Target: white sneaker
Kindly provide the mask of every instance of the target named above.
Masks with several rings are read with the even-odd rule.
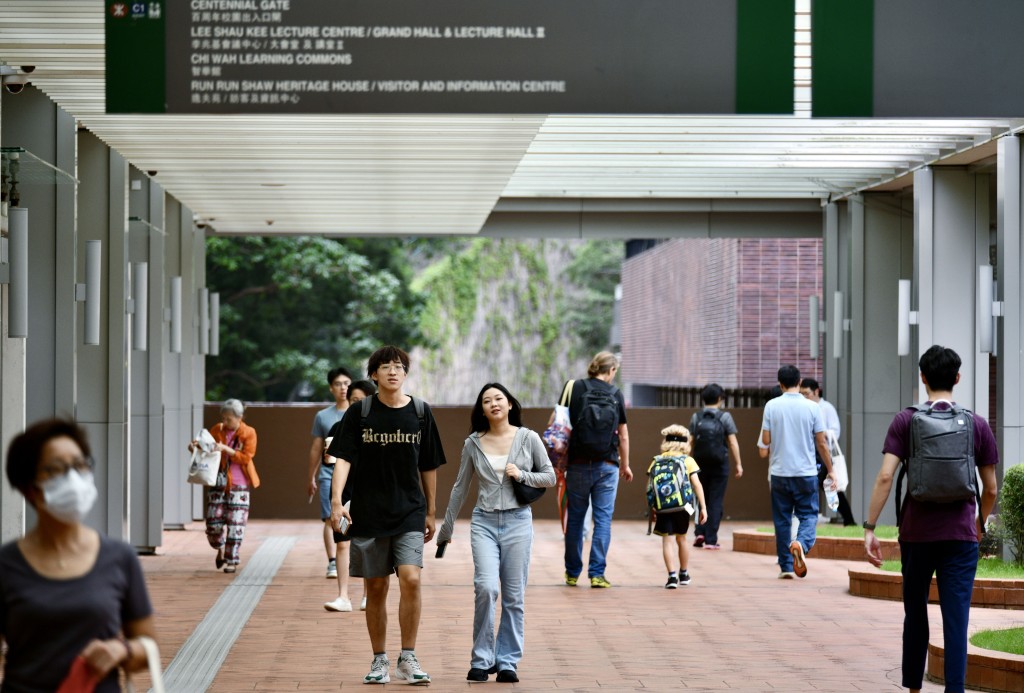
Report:
[[[781,571],[778,576],[779,579],[796,579],[796,574],[791,571]]]
[[[396,669],[396,678],[404,680],[408,680],[411,685],[429,685],[431,681],[430,675],[422,670],[415,654],[404,654],[399,657]]]
[[[367,599],[365,595],[360,602],[360,607],[359,607],[361,611],[365,611],[366,609],[367,603]]]
[[[324,603],[324,608],[329,611],[340,612],[352,612],[352,604],[350,600],[342,597],[339,597],[334,600]]]
[[[336,562],[336,560],[330,559],[328,565],[325,578],[330,579],[336,579],[338,576],[338,572]]]
[[[376,655],[373,660],[370,672],[364,677],[363,684],[387,684],[390,680],[389,669],[390,665],[389,661],[385,655]]]

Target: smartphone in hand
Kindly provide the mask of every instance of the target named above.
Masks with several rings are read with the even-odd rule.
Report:
[[[439,559],[442,558],[449,542],[445,541],[446,542],[439,543],[436,551],[435,558]]]

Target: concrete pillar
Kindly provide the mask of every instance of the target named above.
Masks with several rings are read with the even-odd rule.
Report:
[[[128,281],[128,165],[125,159],[86,130],[79,133],[79,276],[84,276],[85,240],[100,240],[103,244],[102,264],[101,341],[99,346],[79,345],[78,393],[79,397],[76,417],[89,434],[97,464],[96,475],[99,499],[88,520],[112,537],[129,542],[130,495],[129,430],[131,356],[128,341],[127,289]]]
[[[997,143],[997,298],[1004,303],[1004,317],[997,321],[997,437],[1004,471],[1024,461],[1021,443],[1022,413],[1021,394],[1024,383],[1024,335],[1021,328],[1024,323],[1024,282],[1021,271],[1024,260],[1024,248],[1021,241],[1024,230],[1024,216],[1021,209],[1024,196],[1024,173],[1022,165],[1021,141],[1017,136],[1000,138]]]
[[[76,226],[75,221],[76,190],[73,181],[77,153],[75,120],[34,87],[28,87],[18,96],[5,98],[1,106],[3,127],[0,137],[3,145],[20,147],[28,151],[21,163],[20,206],[29,210],[29,321],[27,338],[7,340],[5,330],[0,355],[0,381],[4,400],[0,406],[0,463],[12,437],[23,430],[28,423],[56,415],[70,417],[75,413],[75,303],[74,299]],[[19,493],[7,487],[5,479],[0,496],[0,539],[8,540],[19,536],[34,519]],[[29,173],[30,161],[36,156],[63,172],[45,180]]]
[[[977,333],[977,265],[989,263],[989,176],[951,167],[947,168],[926,168],[914,173],[915,224],[914,229],[914,280],[912,294],[915,298],[919,319],[915,362],[933,343],[953,348],[962,358],[961,379],[955,390],[957,402],[987,417],[988,413],[988,355],[979,353]],[[923,401],[926,396],[923,385],[915,375],[917,388],[916,399]]]
[[[875,477],[881,466],[881,447],[892,416],[912,397],[911,375],[916,369],[916,358],[897,356],[896,329],[898,279],[911,277],[913,253],[913,219],[909,200],[902,196],[889,194],[864,194],[849,200],[850,301],[852,329],[849,340],[850,414],[849,434],[844,433],[843,438],[854,461],[850,466],[851,490],[856,500],[852,505],[856,518],[864,518]],[[895,522],[895,510],[890,502],[882,513],[881,522],[891,524]]]
[[[149,553],[162,543],[164,432],[163,394],[164,390],[163,365],[166,347],[163,337],[164,192],[161,187],[138,169],[131,167],[129,171],[129,259],[131,264],[147,263],[146,285],[143,292],[134,283],[135,276],[131,275],[131,296],[138,311],[141,297],[145,296],[146,334],[146,350],[134,349],[134,320],[130,320],[130,342],[132,348],[131,399],[130,510],[130,541],[140,552]]]

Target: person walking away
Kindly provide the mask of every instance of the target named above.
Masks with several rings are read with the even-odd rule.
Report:
[[[501,383],[487,383],[481,390],[471,413],[471,434],[465,441],[458,473],[437,539],[438,546],[443,546],[452,539],[455,521],[468,493],[472,479],[477,478],[478,494],[470,525],[470,535],[474,566],[474,588],[475,602],[471,659],[467,681],[486,682],[490,673],[497,672],[497,682],[518,683],[518,665],[523,655],[525,630],[525,597],[533,538],[532,511],[530,505],[518,502],[513,487],[513,480],[531,487],[552,487],[555,483],[555,473],[539,435],[522,426],[521,405]],[[495,608],[500,593],[501,614],[496,636],[494,626]]]
[[[959,382],[961,361],[956,351],[934,344],[919,359],[920,377],[928,397],[924,404],[902,410],[893,418],[884,441],[882,466],[875,480],[864,530],[864,541],[868,559],[874,566],[882,565],[881,545],[873,530],[891,491],[893,477],[901,464],[909,466],[910,489],[920,485],[920,491],[910,491],[897,515],[902,566],[904,615],[902,661],[902,685],[914,693],[921,691],[929,641],[928,599],[933,574],[937,582],[943,632],[945,692],[963,693],[966,673],[969,613],[983,527],[997,499],[998,448],[987,420],[955,405],[952,388]],[[922,439],[913,435],[929,422],[920,417],[934,417],[951,428],[950,435],[942,435],[946,456],[953,452],[936,472],[937,461],[928,462]],[[958,500],[944,502],[924,500],[930,489],[949,485],[950,479],[961,479],[959,493],[950,494],[947,487],[945,497],[960,496]],[[931,483],[936,475],[941,476],[941,485]],[[982,487],[979,495],[975,467]],[[955,474],[953,469],[962,468],[962,477]]]
[[[674,467],[671,472],[672,477],[677,480],[682,477],[689,482],[695,502],[698,522],[707,523],[706,496],[698,475],[701,471],[694,458],[690,456],[691,446],[691,434],[687,428],[676,423],[660,431],[664,439],[661,445],[662,454],[655,457],[648,469],[648,477],[663,463],[668,462]],[[689,553],[687,535],[691,512],[684,509],[673,512],[656,513],[654,533],[662,538],[662,552],[668,575],[665,589],[674,589],[691,584],[691,577],[688,572]],[[684,500],[689,495],[685,491],[680,494]]]
[[[619,477],[628,482],[634,477],[629,465],[629,445],[624,398],[618,388],[612,385],[619,366],[617,358],[609,352],[599,352],[588,365],[588,379],[574,381],[569,406],[571,431],[566,478],[566,493],[568,498],[564,556],[566,585],[575,586],[582,571],[582,557],[584,522],[588,507],[592,508],[594,526],[588,565],[588,575],[592,589],[612,587],[605,575],[607,556],[611,539],[611,526]]]
[[[777,373],[782,395],[766,403],[762,424],[762,443],[769,448],[771,498],[780,578],[806,577],[807,571],[805,556],[815,544],[818,510],[818,485],[815,452],[816,448],[825,462],[829,482],[834,485],[835,478],[826,441],[824,423],[820,408],[799,394],[800,370],[792,365],[783,365]],[[798,521],[797,537],[792,539],[792,517],[795,513]]]
[[[108,538],[83,523],[98,497],[93,475],[94,464],[85,432],[74,422],[50,418],[35,423],[13,438],[7,450],[6,469],[8,480],[36,512],[36,524],[23,537],[0,546],[0,639],[5,655],[0,659],[4,691],[56,691],[64,680],[89,679],[95,691],[105,693],[120,692],[118,668],[133,672],[147,667],[147,655],[139,637],[155,637],[153,610],[136,552],[130,545]]]
[[[335,530],[330,524],[330,484],[336,459],[327,454],[325,449],[323,463],[331,468],[331,474],[325,482],[328,499],[328,516],[324,527],[330,527],[331,539],[336,547],[337,564],[336,577],[338,596],[333,600],[324,603],[325,610],[335,612],[352,612],[352,604],[349,596],[350,566],[349,535]],[[347,386],[348,409],[369,396],[373,395],[376,390],[371,380],[359,380]],[[329,447],[330,443],[340,430],[342,419],[338,419],[329,430],[325,439],[325,446]],[[349,502],[351,497],[350,484],[346,484],[342,497],[342,503]],[[366,592],[364,584],[364,594],[359,610],[366,610]]]
[[[312,442],[309,455],[309,483],[308,492],[310,500],[318,497],[323,528],[322,534],[327,560],[326,579],[334,579],[338,577],[337,557],[339,552],[347,552],[347,545],[343,547],[334,542],[330,525],[330,481],[334,467],[325,459],[326,439],[332,426],[341,420],[349,406],[348,389],[352,381],[351,374],[347,369],[340,367],[328,371],[327,381],[335,403],[317,412],[312,427]],[[343,562],[348,562],[345,555]]]
[[[339,531],[342,517],[351,524],[350,576],[364,578],[367,594],[366,620],[373,656],[370,672],[363,678],[364,683],[383,684],[390,681],[390,663],[386,651],[387,621],[386,601],[392,573],[397,571],[400,590],[399,617],[402,650],[396,665],[396,676],[414,685],[429,685],[431,678],[421,667],[415,653],[421,610],[421,580],[423,545],[435,536],[436,469],[446,462],[441,442],[429,405],[402,392],[410,364],[408,353],[396,346],[384,346],[371,354],[366,372],[378,387],[378,394],[361,402],[357,410],[343,419],[341,429],[327,450],[337,460],[332,481],[332,526]],[[351,473],[352,481],[350,510],[343,507],[342,494]]]
[[[207,488],[206,515],[206,531],[209,544],[218,551],[214,562],[217,569],[223,567],[224,573],[235,573],[240,561],[240,547],[243,540],[249,514],[251,490],[259,487],[260,481],[254,462],[257,444],[256,430],[243,422],[244,406],[239,399],[227,399],[220,408],[221,421],[209,429],[221,454],[221,466],[215,485]],[[190,452],[198,445],[198,441],[192,441],[188,447]]]
[[[824,398],[822,390],[818,381],[812,378],[803,378],[800,387],[800,393],[806,398],[818,404],[821,409],[826,429],[826,435],[830,451],[838,449],[838,443],[841,432],[841,423],[837,412],[834,406]],[[845,526],[852,526],[856,523],[844,487],[837,490],[839,502],[838,510]],[[824,480],[824,467],[820,465],[819,472],[819,480],[823,486]],[[848,472],[844,476],[840,476],[841,469],[837,469],[837,478],[844,478],[848,480]],[[837,460],[833,458],[833,465],[837,464]]]
[[[696,522],[694,546],[712,550],[720,549],[718,533],[724,510],[724,500],[729,479],[729,457],[734,462],[736,478],[742,478],[743,470],[737,436],[738,430],[731,414],[723,409],[723,390],[717,383],[710,383],[702,389],[701,396],[704,407],[691,417],[689,428],[692,454],[700,470],[701,481],[707,502],[707,522]]]

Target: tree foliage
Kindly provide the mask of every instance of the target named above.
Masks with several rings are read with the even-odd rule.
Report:
[[[325,377],[328,369],[340,365],[356,370],[377,346],[387,343],[410,346],[420,340],[418,325],[423,302],[409,287],[409,271],[401,243],[390,239],[334,239],[319,237],[212,237],[207,239],[207,286],[221,295],[220,355],[207,360],[207,398],[214,401],[233,396],[248,401],[290,401],[303,383],[313,386],[312,399],[330,400]]]

